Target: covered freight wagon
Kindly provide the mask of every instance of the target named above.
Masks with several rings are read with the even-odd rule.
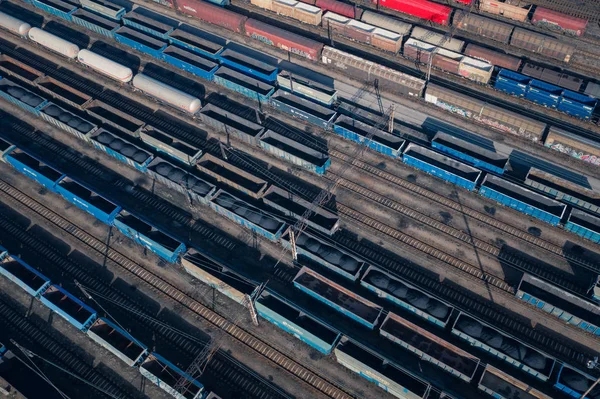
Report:
[[[379,27],[389,31],[397,33],[403,37],[408,36],[413,26],[396,18],[383,14],[368,10],[364,10],[364,11],[361,17],[361,21],[371,25]]]
[[[580,160],[595,165],[600,165],[600,144],[593,140],[587,139],[575,134],[556,128],[552,126],[544,143],[545,146],[553,150],[563,153]]]
[[[465,49],[464,54],[473,58],[484,60],[497,67],[509,69],[515,71],[519,70],[522,62],[521,58],[513,56],[493,50],[470,43]]]
[[[553,31],[559,31],[571,36],[582,36],[585,32],[588,21],[585,19],[578,18],[561,13],[556,11],[541,7],[537,7],[531,19],[531,21],[534,25],[541,26]]]
[[[465,44],[465,41],[455,38],[448,38],[447,35],[443,34],[427,29],[420,27],[414,27],[411,34],[411,38],[421,41],[426,42],[451,51],[457,52],[461,52]]]
[[[433,2],[425,0],[371,0],[374,4],[399,11],[403,13],[434,22],[443,25],[449,25],[452,8]]]
[[[356,19],[360,19],[360,13],[361,9],[355,7],[355,6],[335,0],[316,0],[315,6],[320,8],[324,11],[328,11],[345,16],[349,18]]]
[[[503,43],[508,43],[509,41],[514,27],[512,25],[488,18],[469,12],[457,11],[453,18],[453,25],[462,30]]]
[[[529,63],[525,63],[521,72],[525,75],[559,86],[578,93],[584,81],[574,76],[537,65]]]
[[[525,2],[524,6],[519,5],[519,1],[516,2],[508,0],[481,0],[479,4],[479,9],[484,12],[505,17],[516,21],[525,22],[531,7],[530,3]]]
[[[177,10],[183,13],[207,22],[237,33],[244,33],[244,25],[248,18],[248,17],[242,15],[217,6],[213,5],[201,0],[177,0]]]
[[[518,27],[515,28],[511,38],[510,43],[514,47],[540,54],[547,57],[558,60],[558,61],[568,63],[570,60],[575,50],[575,46],[565,43],[564,43],[553,37],[530,31]]]

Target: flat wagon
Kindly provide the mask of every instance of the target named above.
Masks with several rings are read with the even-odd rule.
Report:
[[[63,176],[57,180],[54,191],[62,196],[66,200],[81,209],[94,216],[95,218],[108,225],[112,225],[115,218],[122,208],[103,197],[67,176]]]
[[[86,331],[96,319],[97,315],[96,311],[60,287],[55,285],[50,285],[45,292],[41,295],[40,299],[43,304],[50,309],[66,320],[81,331]]]
[[[47,290],[51,283],[49,278],[48,278],[18,257],[14,256],[9,253],[2,247],[0,247],[0,273],[23,289],[32,296],[37,298],[44,292]]]

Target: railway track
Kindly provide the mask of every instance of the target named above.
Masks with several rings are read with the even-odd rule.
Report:
[[[289,356],[269,345],[261,339],[232,323],[224,317],[211,310],[157,275],[137,264],[121,253],[111,248],[107,248],[105,243],[86,232],[27,195],[21,192],[4,181],[0,180],[0,195],[7,197],[25,206],[38,215],[75,238],[90,249],[104,256],[117,266],[140,280],[163,296],[186,308],[196,315],[201,317],[218,328],[224,331],[233,338],[283,369],[325,395],[334,399],[351,399],[353,396],[294,360]],[[9,221],[0,217],[0,225],[8,226]],[[92,277],[79,274],[86,281]]]

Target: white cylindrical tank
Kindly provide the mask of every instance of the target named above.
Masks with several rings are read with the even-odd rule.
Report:
[[[76,45],[53,34],[44,31],[38,28],[30,28],[28,35],[31,40],[53,51],[72,59],[76,57],[79,51],[79,47]]]
[[[128,82],[133,78],[133,73],[131,69],[107,58],[85,49],[78,52],[77,58],[79,62],[109,77],[124,83]]]
[[[0,27],[14,33],[19,35],[24,36],[28,33],[31,28],[31,25],[25,22],[11,16],[0,11]]]
[[[133,85],[138,89],[145,92],[150,95],[176,107],[184,110],[190,113],[196,113],[201,107],[201,103],[199,99],[159,81],[142,74],[137,74],[133,79]]]

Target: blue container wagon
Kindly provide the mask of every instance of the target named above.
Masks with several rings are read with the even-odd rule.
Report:
[[[140,139],[147,145],[153,148],[160,153],[165,155],[171,159],[189,166],[194,166],[203,153],[202,149],[187,143],[181,141],[173,136],[151,126],[145,126],[139,133]]]
[[[560,87],[538,80],[532,79],[530,83],[528,91],[525,97],[529,100],[533,102],[537,103],[546,107],[555,108],[557,107],[560,101],[562,94],[564,90]]]
[[[147,347],[138,341],[125,331],[105,318],[98,318],[90,327],[87,331],[88,336],[97,343],[118,357],[129,366],[132,367],[141,362],[148,353]]]
[[[186,49],[184,49],[171,45],[162,51],[162,59],[166,62],[182,70],[212,82],[214,74],[219,67],[218,63],[214,60],[205,58]]]
[[[153,352],[143,361],[139,368],[140,373],[156,385],[172,396],[177,399],[202,399],[205,395],[206,391],[203,385],[199,382],[157,353]],[[175,389],[182,377],[185,381],[183,386],[177,390]]]
[[[44,292],[47,290],[51,283],[49,278],[48,278],[19,258],[10,254],[2,247],[0,247],[0,273],[26,291],[32,296],[37,298]]]
[[[40,114],[41,118],[60,129],[65,131],[84,141],[89,141],[88,136],[99,128],[97,125],[82,117],[66,110],[63,108],[51,102],[50,102],[40,110]]]
[[[589,120],[592,116],[597,104],[597,99],[568,90],[564,90],[562,97],[558,105],[558,110],[579,118]]]
[[[269,102],[270,98],[275,91],[275,87],[273,85],[254,78],[248,75],[243,74],[225,66],[221,66],[214,74],[214,82],[222,86],[237,92],[251,99],[259,102],[265,104]]]
[[[523,381],[509,375],[490,365],[487,365],[478,384],[478,388],[492,397],[496,399],[552,399],[551,397],[537,390]]]
[[[271,105],[275,108],[290,115],[292,117],[299,120],[313,124],[327,130],[337,114],[333,110],[315,102],[301,97],[287,91],[279,90],[275,95],[271,97]]]
[[[46,12],[68,21],[72,21],[72,14],[79,8],[72,3],[59,0],[32,0],[31,3],[36,7]]]
[[[14,167],[18,171],[24,175],[36,181],[40,184],[53,192],[56,181],[63,176],[63,174],[24,152],[20,149],[15,147],[10,150],[5,152],[4,157],[5,161]]]
[[[46,291],[40,297],[41,302],[50,309],[62,317],[81,331],[86,331],[96,319],[97,315],[96,311],[60,287],[55,285],[50,285]]]
[[[230,42],[224,50],[218,54],[221,64],[264,82],[272,83],[276,81],[278,70],[278,59],[269,56],[262,52]]]
[[[162,51],[168,47],[168,43],[154,38],[148,35],[125,26],[123,26],[114,33],[114,37],[116,41],[160,60],[162,56]]]
[[[202,108],[199,115],[203,123],[240,140],[251,145],[259,146],[259,138],[264,130],[263,126],[253,121],[248,120],[231,112],[209,103]]]
[[[94,13],[111,19],[115,21],[120,21],[123,16],[126,12],[125,8],[115,3],[110,2],[105,0],[78,0],[83,8]]]
[[[146,10],[140,7],[138,7],[129,12],[122,17],[122,21],[124,25],[145,33],[157,38],[164,40],[168,40],[170,33],[176,28],[169,24],[162,22],[157,19],[153,18],[148,15],[144,15]]]
[[[337,134],[347,139],[362,145],[366,144],[369,148],[382,154],[396,158],[401,154],[405,141],[404,139],[381,130],[347,116],[341,114],[336,120],[333,127],[333,131]],[[368,136],[372,137],[367,142]]]
[[[498,174],[502,175],[508,161],[508,156],[494,152],[462,139],[456,137],[439,131],[432,140],[432,147],[478,168]]]
[[[580,399],[583,395],[594,383],[598,379],[580,371],[575,369],[565,364],[563,364],[560,369],[554,387],[569,396],[576,399]],[[589,392],[586,398],[594,398],[600,396],[600,386],[597,386]]]
[[[529,89],[529,84],[532,79],[529,77],[516,72],[512,71],[508,69],[502,69],[498,74],[495,82],[494,87],[499,90],[503,91],[509,94],[520,97],[524,97],[527,93]]]
[[[140,171],[145,172],[147,171],[148,164],[152,161],[153,157],[152,153],[142,148],[133,142],[133,138],[123,137],[126,135],[113,132],[102,128],[87,135],[89,142],[96,148],[106,153],[116,159]]]
[[[312,148],[270,130],[268,130],[260,136],[260,146],[266,151],[276,156],[284,159],[297,166],[301,167],[317,174],[324,175],[331,163],[327,150],[321,151]]]
[[[174,30],[169,36],[170,43],[195,53],[209,58],[215,60],[219,60],[219,55],[224,49],[227,42],[224,38],[211,34],[189,25],[180,25],[179,28]]]
[[[3,77],[0,81],[0,96],[17,106],[35,115],[40,115],[40,110],[48,103],[47,99],[16,83]]]
[[[216,190],[215,185],[211,184],[180,167],[170,163],[160,158],[156,158],[148,165],[147,172],[151,177],[170,188],[187,196],[190,201],[193,200],[202,204],[208,204],[210,199]]]
[[[197,169],[203,173],[213,178],[218,182],[231,187],[253,198],[258,199],[262,197],[268,188],[268,182],[231,164],[213,156],[207,153],[202,156],[196,165]]]

